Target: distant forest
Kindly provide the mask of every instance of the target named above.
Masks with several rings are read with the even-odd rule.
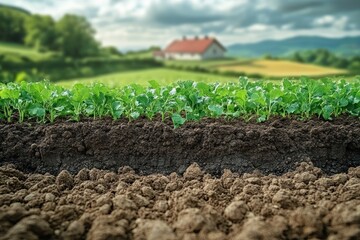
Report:
[[[99,44],[94,37],[95,31],[85,17],[70,14],[66,14],[56,22],[52,17],[47,15],[31,14],[25,10],[18,8],[8,6],[0,5],[0,41],[22,44],[31,47],[38,49],[40,51],[55,51],[60,52],[65,56],[77,58],[96,55],[99,51]]]
[[[315,50],[298,51],[296,52],[289,58],[292,60],[303,63],[310,63],[323,66],[329,66],[337,68],[341,68],[359,72],[360,70],[360,56],[356,56],[348,58],[340,57],[329,51],[325,49],[317,49]]]

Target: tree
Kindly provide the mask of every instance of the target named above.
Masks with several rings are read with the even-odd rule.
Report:
[[[349,70],[355,72],[359,73],[360,71],[360,61],[353,61],[349,64],[348,68]]]
[[[293,56],[293,60],[299,62],[304,62],[304,60],[302,58],[301,54],[299,52],[295,52]]]
[[[274,58],[270,53],[266,53],[263,57],[263,59],[268,60],[273,60]]]
[[[34,47],[40,50],[55,50],[56,33],[55,28],[55,23],[51,16],[37,15],[32,15],[25,23],[26,35],[25,40],[25,44],[29,46]]]
[[[116,47],[112,46],[107,46],[109,47],[104,47],[101,49],[104,54],[107,55],[114,55],[121,56],[123,55]]]
[[[17,43],[23,43],[23,40],[25,36],[24,23],[25,20],[28,16],[24,13],[17,11],[16,10],[4,7],[0,7],[0,41],[12,42]]]
[[[87,56],[96,55],[99,49],[99,45],[96,41],[94,37],[95,32],[94,30],[84,17],[69,14],[65,14],[56,24],[56,29],[58,37],[57,45],[60,51],[66,56],[75,58],[79,58]]]

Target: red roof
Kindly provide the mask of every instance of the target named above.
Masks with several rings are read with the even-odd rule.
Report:
[[[170,53],[203,53],[214,43],[221,47],[225,52],[227,50],[214,38],[206,38],[200,39],[196,38],[194,39],[188,39],[176,40],[171,43],[164,51]]]

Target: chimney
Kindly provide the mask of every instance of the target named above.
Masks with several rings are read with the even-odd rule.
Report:
[[[183,35],[182,40],[186,40],[186,36],[184,36]]]
[[[206,36],[203,38],[208,39],[209,38],[208,35],[204,35]]]
[[[194,36],[196,37],[193,39],[198,40],[198,36]]]

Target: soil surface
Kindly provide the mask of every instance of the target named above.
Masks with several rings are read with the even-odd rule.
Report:
[[[355,167],[360,165],[360,118],[343,117],[327,122],[317,119],[302,121],[291,119],[273,119],[264,123],[246,122],[239,120],[227,121],[223,119],[205,119],[199,122],[189,122],[175,130],[170,122],[152,121],[142,119],[131,122],[124,120],[114,122],[108,119],[78,122],[70,122],[62,121],[52,124],[25,123],[21,124],[8,124],[0,123],[0,164],[10,163],[15,164],[21,171],[30,172],[58,174],[62,170],[67,170],[71,173],[75,173],[84,168],[96,168],[116,171],[120,166],[131,166],[137,173],[144,174],[158,173],[167,174],[174,172],[182,174],[191,163],[196,162],[207,172],[219,176],[224,168],[241,173],[250,172],[256,169],[264,173],[281,174],[294,169],[297,163],[304,161],[311,162],[327,173],[346,172],[349,167]]]
[[[156,174],[144,176],[137,175],[130,167],[122,167],[116,172],[94,169],[82,169],[75,176],[64,170],[56,176],[48,174],[26,174],[9,165],[0,167],[0,240],[66,239],[70,240],[141,239],[155,240],[196,239],[218,240],[222,239],[241,240],[309,239],[350,240],[360,239],[360,167],[349,168],[348,173],[325,175],[322,170],[307,163],[301,163],[296,170],[279,176],[256,173],[237,174],[227,170],[218,178],[204,172],[197,164],[193,164],[181,175],[174,173],[167,175]]]

